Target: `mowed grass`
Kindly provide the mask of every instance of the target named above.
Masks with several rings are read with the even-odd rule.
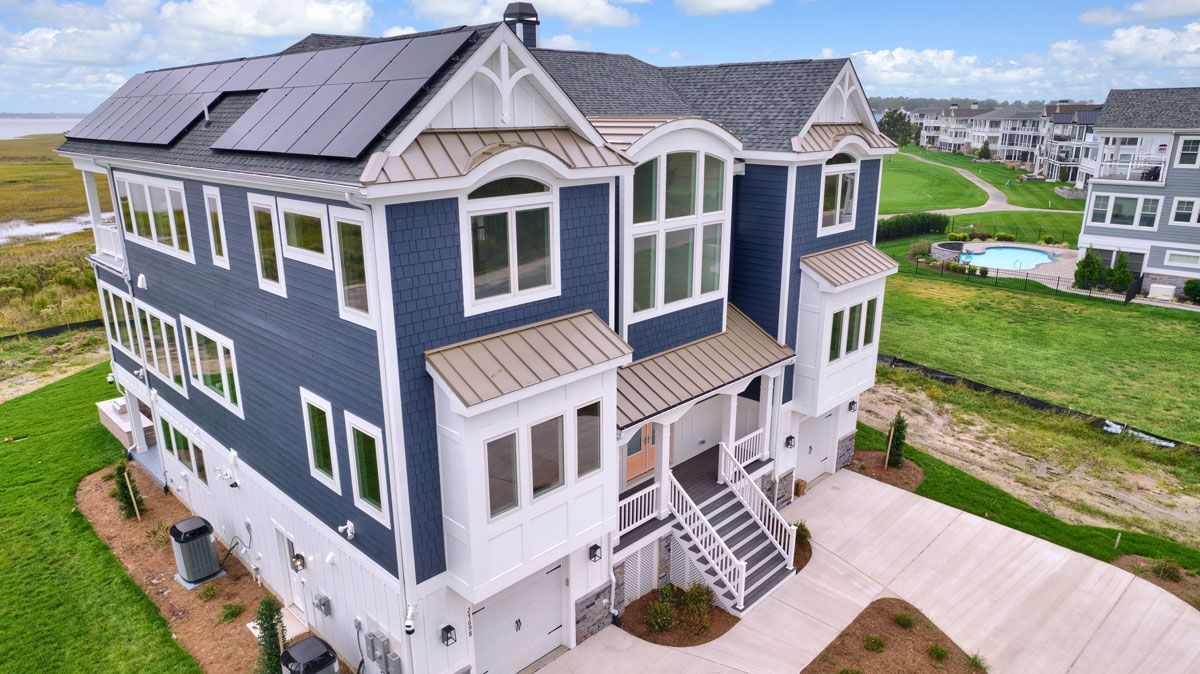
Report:
[[[916,490],[917,494],[990,520],[1103,561],[1110,562],[1122,555],[1135,554],[1158,559],[1170,559],[1193,571],[1200,572],[1200,551],[1165,539],[1141,533],[1097,526],[1068,524],[975,477],[915,448],[905,445],[905,455],[922,467],[925,477]],[[856,445],[859,449],[881,451],[887,442],[883,432],[859,423]],[[1120,533],[1120,546],[1115,544]]]
[[[970,225],[976,225],[975,229],[993,233],[1006,232],[1014,235],[1018,241],[1035,243],[1046,235],[1054,236],[1057,241],[1064,241],[1073,247],[1077,246],[1078,238],[1082,225],[1082,214],[1024,211],[1001,211],[952,216],[952,228],[965,228]]]
[[[929,165],[901,154],[884,156],[883,171],[883,180],[880,199],[880,213],[892,214],[951,208],[963,208],[979,206],[987,202],[987,195],[983,190],[950,168]]]
[[[1145,430],[1192,443],[1200,443],[1200,417],[1194,413],[1200,403],[1200,338],[1200,313],[1065,295],[1056,296],[1016,292],[903,273],[889,277],[881,339],[882,351],[994,386],[1129,423]]]
[[[0,624],[0,672],[201,672],[194,660],[173,640],[167,623],[75,508],[74,493],[81,478],[118,459],[121,446],[99,423],[94,402],[116,396],[116,390],[105,381],[108,365],[100,365],[0,405],[0,438],[14,438],[13,442],[0,442],[0,604],[5,612]]]
[[[80,172],[73,167],[70,161],[52,152],[65,140],[62,134],[43,134],[14,139],[0,140],[0,203],[0,222],[20,219],[33,223],[52,222],[87,213],[86,197]],[[112,211],[106,179],[101,177],[97,181],[102,211]]]
[[[1056,194],[1054,188],[1065,183],[1052,183],[1022,182],[1020,178],[1022,172],[1007,168],[1003,163],[974,163],[970,157],[959,154],[932,151],[910,145],[902,147],[901,151],[952,167],[967,169],[1006,194],[1010,205],[1025,207],[1083,211],[1085,200],[1068,200]],[[1005,185],[1011,179],[1012,185]]]

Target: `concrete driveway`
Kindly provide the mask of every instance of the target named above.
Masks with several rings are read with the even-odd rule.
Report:
[[[805,519],[814,537],[814,556],[808,565],[720,639],[698,647],[677,649],[648,644],[612,626],[552,663],[545,672],[799,672],[867,606],[877,598],[897,596],[914,605],[968,653],[980,652],[995,672],[1155,672],[1200,672],[1200,612],[1165,591],[1121,569],[849,471],[842,471],[821,482],[784,511],[789,520]]]

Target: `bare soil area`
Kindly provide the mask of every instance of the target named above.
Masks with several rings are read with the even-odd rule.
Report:
[[[53,382],[109,359],[110,353],[106,343],[93,344],[72,340],[60,345],[42,339],[27,347],[36,349],[38,354],[23,353],[25,345],[19,339],[0,345],[0,403],[33,391]]]
[[[1002,427],[979,416],[932,400],[924,391],[907,389],[881,381],[861,396],[859,420],[884,432],[899,409],[908,419],[907,442],[979,478],[1056,517],[1070,523],[1122,527],[1173,539],[1189,545],[1200,545],[1200,499],[1189,485],[1185,485],[1175,476],[1147,461],[1137,471],[1111,464],[1099,469],[1072,456],[1072,463],[1055,461],[1055,447],[1037,456],[1021,450],[1008,441],[1016,429]]]
[[[911,460],[905,460],[900,467],[885,467],[885,453],[880,451],[870,451],[856,450],[852,461],[849,467],[853,471],[910,492],[916,491],[917,486],[924,480],[924,472],[922,468]]]
[[[1200,576],[1191,573],[1185,569],[1178,569],[1178,580],[1172,579],[1169,574],[1162,571],[1157,565],[1157,560],[1135,555],[1125,555],[1115,559],[1112,563],[1132,573],[1171,593],[1200,610]]]
[[[887,598],[874,601],[863,610],[850,625],[803,670],[803,674],[839,674],[845,672],[875,673],[946,672],[956,674],[982,671],[970,666],[970,657],[937,627],[911,605],[899,599]],[[877,652],[867,649],[864,641],[870,636],[883,638],[883,649]],[[897,614],[906,614],[912,618],[911,628],[901,627],[896,620]],[[944,651],[944,657],[940,662],[929,654],[932,645],[940,646]]]

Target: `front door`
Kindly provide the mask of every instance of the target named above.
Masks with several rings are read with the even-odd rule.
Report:
[[[628,483],[654,469],[656,449],[656,435],[655,424],[649,423],[642,426],[626,446],[626,482]]]
[[[562,594],[564,569],[557,563],[550,568],[538,572],[487,600],[472,611],[477,671],[481,674],[510,674],[517,672],[563,643],[563,607]]]
[[[795,478],[810,482],[824,473],[833,472],[833,466],[830,459],[836,427],[833,411],[821,417],[805,419],[800,426],[796,450],[797,454]]]

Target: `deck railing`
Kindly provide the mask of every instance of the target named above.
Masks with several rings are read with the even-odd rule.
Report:
[[[795,528],[788,522],[759,488],[744,468],[740,465],[723,442],[719,445],[720,457],[720,473],[725,483],[751,514],[776,547],[785,557],[789,569],[793,567],[795,544]]]
[[[658,493],[659,487],[657,483],[653,484],[639,492],[619,501],[618,508],[618,517],[619,523],[618,536],[625,534],[640,525],[657,517],[658,513]]]
[[[697,546],[700,553],[734,595],[735,607],[740,610],[745,606],[745,590],[746,562],[737,559],[713,526],[692,500],[672,473],[668,472],[668,500],[671,511]]]
[[[97,224],[93,227],[96,246],[96,252],[101,255],[105,255],[118,260],[123,259],[121,236],[122,236],[120,229],[114,225],[102,224]]]
[[[765,444],[764,435],[764,429],[759,429],[735,441],[734,446],[733,453],[740,465],[743,466],[753,461],[763,458]]]
[[[1102,179],[1138,182],[1161,182],[1165,175],[1165,157],[1145,157],[1122,161],[1099,161],[1096,178]]]

